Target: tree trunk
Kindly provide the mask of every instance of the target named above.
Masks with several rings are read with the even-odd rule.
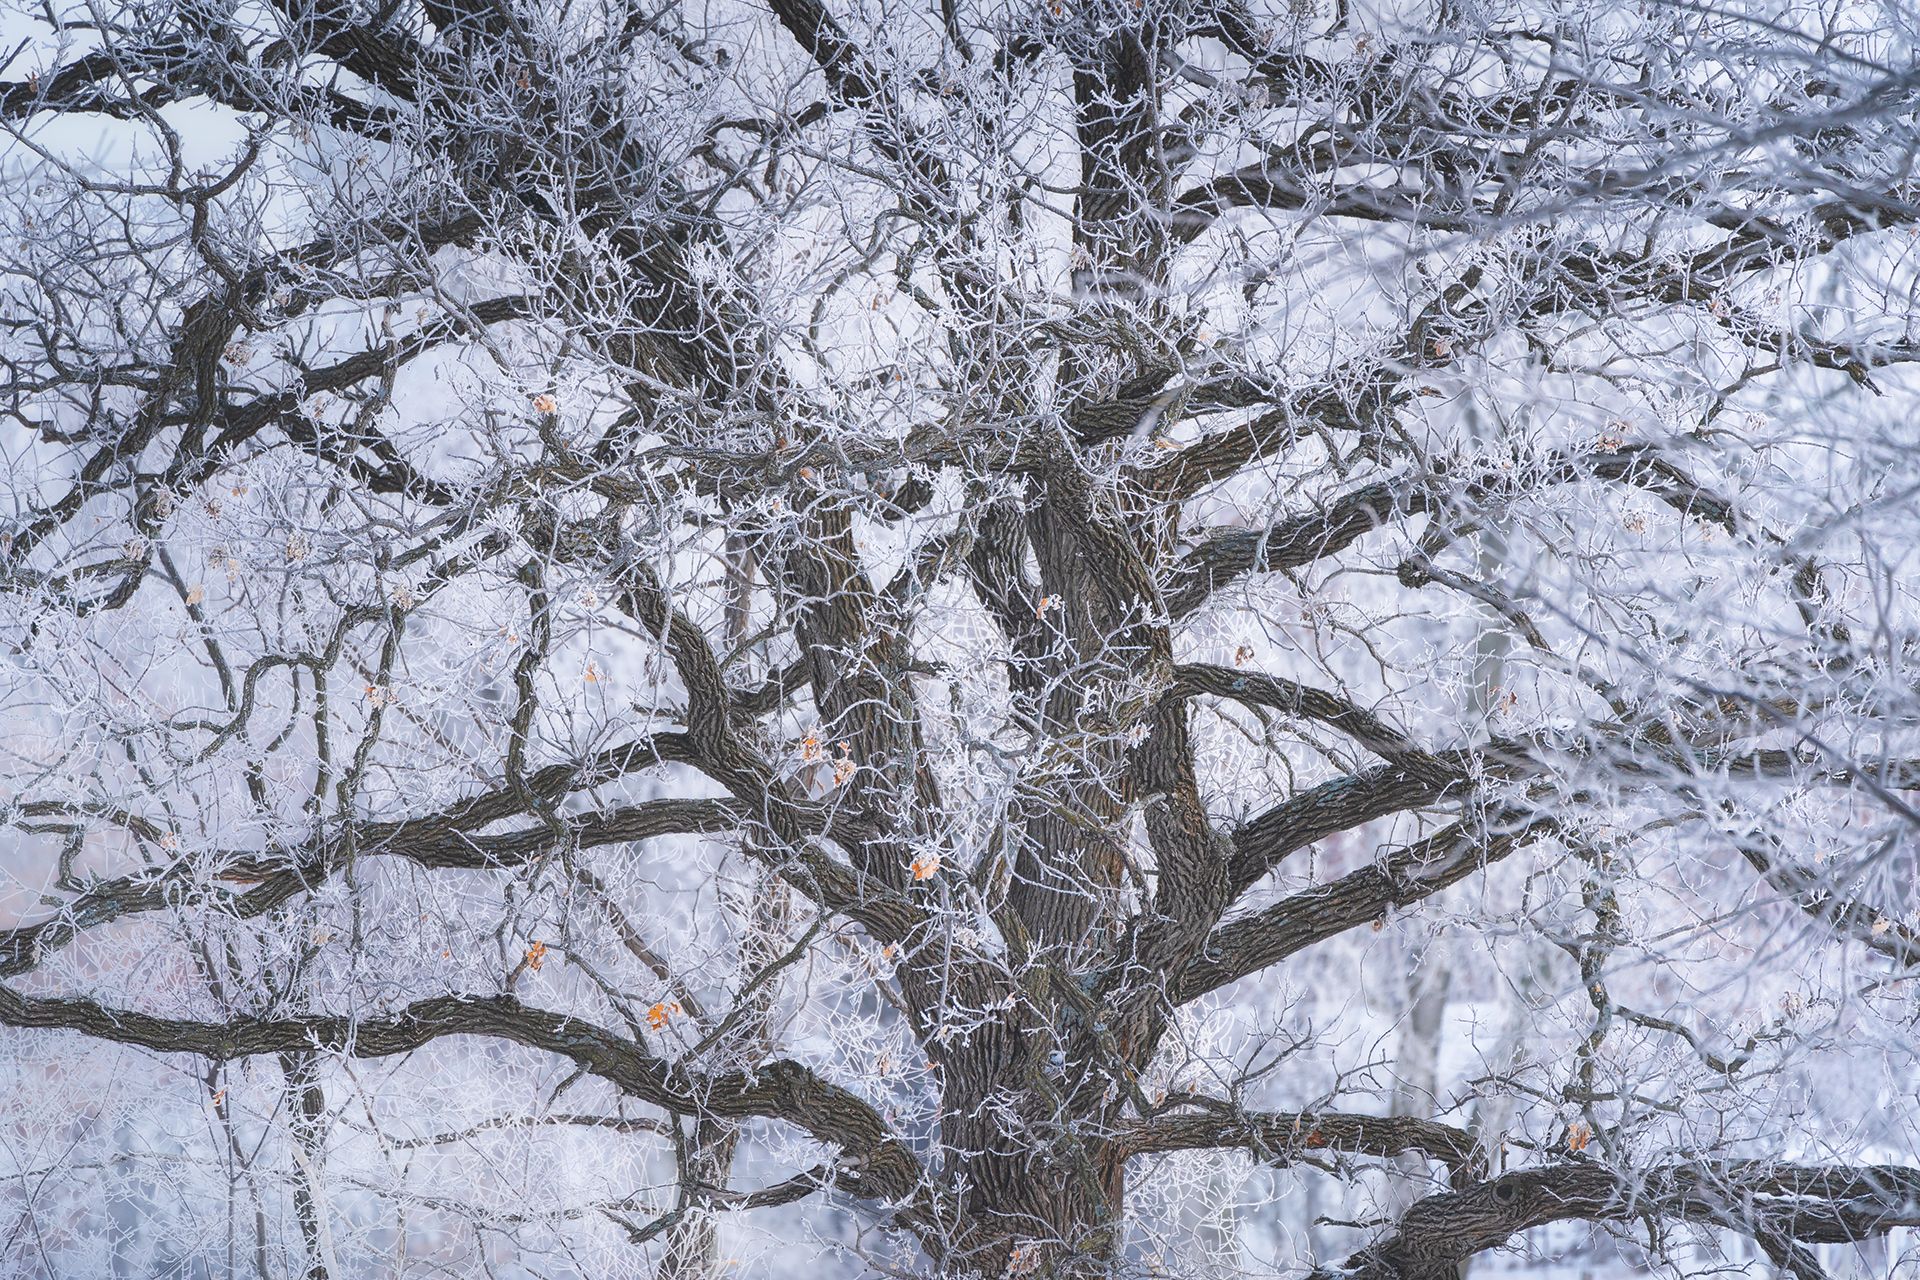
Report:
[[[1401,1030],[1395,1064],[1395,1085],[1390,1104],[1391,1116],[1425,1118],[1434,1115],[1441,1054],[1452,973],[1436,943],[1428,943],[1411,951],[1407,1009]],[[1396,1216],[1433,1188],[1427,1184],[1430,1162],[1424,1155],[1411,1154],[1400,1157],[1398,1163],[1403,1176],[1393,1181],[1392,1210]]]
[[[984,1028],[949,1052],[941,1139],[951,1165],[950,1180],[963,1186],[956,1251],[939,1260],[947,1274],[1028,1275],[1087,1278],[1110,1274],[1118,1255],[1124,1196],[1124,1163],[1108,1143],[1079,1136],[1062,1103],[1071,1083],[1048,1071],[1031,1030],[1002,1023]]]
[[[982,1276],[1045,1276],[1052,1280],[1095,1280],[1115,1274],[1121,1240],[1124,1170],[1120,1161],[1095,1148],[1084,1159],[1050,1160],[1037,1152],[1008,1143],[969,1162],[969,1173],[978,1180],[966,1202],[965,1214],[974,1236],[954,1272],[975,1271]]]
[[[294,1183],[295,1210],[308,1263],[303,1275],[309,1280],[328,1280],[331,1246],[319,1196],[319,1178],[324,1142],[320,1127],[326,1108],[324,1092],[319,1080],[317,1055],[310,1050],[280,1054],[280,1064],[293,1105],[293,1130],[299,1174]]]
[[[706,1187],[724,1188],[729,1179],[740,1132],[736,1124],[703,1116],[685,1147],[681,1173],[682,1189],[681,1215],[669,1230],[657,1280],[711,1280],[721,1272],[718,1223],[711,1208],[694,1191]]]

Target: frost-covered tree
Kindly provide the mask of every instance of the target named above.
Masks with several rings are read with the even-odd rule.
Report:
[[[1918,602],[1920,18],[1906,2],[1449,0],[1381,8],[1256,0],[46,0],[9,11],[0,70],[0,823],[0,1248],[14,1274],[1203,1276],[1283,1271],[1442,1280],[1490,1249],[1602,1271],[1912,1269],[1895,1230],[1920,1226]]]

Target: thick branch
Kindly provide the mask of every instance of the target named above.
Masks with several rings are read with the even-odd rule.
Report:
[[[1689,1163],[1642,1172],[1620,1172],[1586,1161],[1512,1173],[1472,1187],[1427,1197],[1409,1208],[1393,1234],[1353,1256],[1335,1273],[1353,1280],[1446,1280],[1467,1257],[1502,1244],[1520,1232],[1559,1220],[1630,1221],[1650,1214],[1720,1225],[1751,1235],[1777,1255],[1805,1257],[1804,1252],[1784,1247],[1788,1242],[1851,1243],[1920,1222],[1920,1169],[1886,1165],[1855,1167],[1786,1165],[1750,1161],[1715,1164]]]
[[[1175,696],[1205,694],[1278,711],[1285,715],[1327,724],[1379,756],[1438,782],[1449,783],[1457,776],[1457,769],[1412,745],[1406,734],[1367,710],[1322,690],[1278,676],[1197,662],[1176,667]]]
[[[326,1014],[289,1018],[239,1018],[224,1022],[184,1020],[106,1007],[91,1000],[27,996],[0,985],[0,1022],[19,1027],[74,1030],[102,1040],[223,1061],[253,1056],[321,1049],[369,1059],[406,1053],[446,1037],[468,1035],[506,1040],[563,1057],[637,1098],[677,1114],[772,1118],[791,1123],[843,1153],[832,1180],[839,1189],[865,1199],[905,1200],[921,1192],[920,1163],[868,1104],[793,1060],[776,1060],[749,1071],[702,1077],[584,1020],[527,1005],[511,996],[476,997],[451,995],[417,1001],[391,1016],[365,1019]]]
[[[1309,946],[1382,918],[1388,910],[1421,901],[1512,853],[1516,848],[1554,827],[1552,818],[1501,814],[1512,826],[1482,835],[1480,826],[1461,821],[1426,839],[1389,854],[1381,860],[1330,883],[1305,890],[1260,911],[1227,919],[1209,936],[1198,958],[1179,976],[1172,995],[1176,1003],[1187,1002],[1280,961]]]
[[[198,891],[220,899],[222,911],[238,919],[257,918],[325,882],[344,865],[344,851],[350,847],[360,856],[396,856],[430,869],[498,869],[523,865],[552,850],[558,837],[546,824],[497,835],[473,835],[443,814],[397,822],[364,824],[349,837],[303,848],[202,859],[180,859],[164,870],[100,881],[64,905],[54,918],[0,933],[0,976],[15,976],[33,968],[50,952],[65,946],[87,930],[136,915],[180,907],[183,898]],[[659,800],[585,816],[570,822],[564,835],[582,849],[675,834],[712,833],[739,829],[746,817],[737,807],[715,800]],[[219,868],[218,879],[257,883],[245,892],[235,893],[198,882],[208,861]]]
[[[1122,1134],[1117,1141],[1127,1156],[1245,1146],[1265,1163],[1286,1164],[1317,1156],[1361,1155],[1385,1158],[1416,1152],[1446,1163],[1460,1187],[1485,1173],[1477,1164],[1473,1135],[1454,1127],[1414,1117],[1384,1117],[1322,1112],[1241,1112],[1220,1101],[1205,1100],[1210,1104],[1202,1114],[1159,1115]]]
[[[1432,805],[1466,782],[1466,753],[1450,752],[1440,757],[1422,756],[1410,763],[1391,763],[1326,782],[1299,793],[1241,825],[1234,834],[1231,882],[1236,896],[1282,863],[1286,857],[1323,839],[1382,817]]]
[[[1382,481],[1342,495],[1323,509],[1285,516],[1262,530],[1235,530],[1214,535],[1190,550],[1176,565],[1166,602],[1170,615],[1177,620],[1193,613],[1215,592],[1249,572],[1274,572],[1299,568],[1339,552],[1369,532],[1409,515],[1430,509],[1432,498],[1420,487]]]

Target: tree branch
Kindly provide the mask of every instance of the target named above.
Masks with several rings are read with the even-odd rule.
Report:
[[[1447,1280],[1462,1261],[1531,1228],[1566,1220],[1625,1222],[1652,1215],[1716,1224],[1749,1234],[1805,1280],[1819,1275],[1802,1243],[1854,1243],[1898,1227],[1920,1225],[1920,1170],[1904,1166],[1815,1166],[1744,1162],[1675,1164],[1647,1171],[1614,1171],[1595,1163],[1579,1162],[1516,1172],[1467,1188],[1426,1197],[1407,1210],[1393,1234],[1348,1259],[1340,1268],[1315,1274],[1328,1280]]]
[[[1381,918],[1388,910],[1421,901],[1498,861],[1557,825],[1553,818],[1503,811],[1489,816],[1488,826],[1503,820],[1508,826],[1486,830],[1479,823],[1456,822],[1435,835],[1391,853],[1375,863],[1332,882],[1300,892],[1262,910],[1224,920],[1209,937],[1194,961],[1176,976],[1172,992],[1174,1003],[1185,1003],[1278,962],[1307,947]]]
[[[0,1022],[16,1027],[75,1030],[98,1039],[170,1053],[187,1053],[222,1062],[246,1057],[320,1049],[368,1059],[406,1053],[449,1036],[475,1036],[508,1041],[566,1058],[625,1093],[676,1114],[771,1118],[793,1124],[843,1153],[832,1177],[837,1188],[859,1198],[913,1201],[904,1213],[910,1220],[928,1208],[919,1161],[868,1104],[796,1062],[782,1058],[749,1070],[702,1077],[584,1020],[530,1006],[507,994],[483,998],[451,995],[417,1001],[388,1017],[358,1018],[337,1015],[202,1022],[109,1008],[91,1000],[26,996],[0,984]]]
[[[1261,1162],[1282,1165],[1320,1156],[1360,1155],[1385,1158],[1408,1153],[1427,1155],[1447,1165],[1457,1186],[1466,1186],[1484,1175],[1471,1133],[1451,1126],[1413,1117],[1381,1117],[1329,1112],[1243,1112],[1223,1101],[1202,1099],[1203,1114],[1159,1115],[1139,1123],[1115,1139],[1125,1156],[1238,1147],[1248,1148]]]

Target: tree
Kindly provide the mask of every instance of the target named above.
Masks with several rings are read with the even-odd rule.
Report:
[[[536,5],[498,0],[113,0],[20,13],[6,81],[4,708],[11,928],[0,934],[12,1266],[378,1275],[481,1263],[538,1274],[717,1274],[735,1221],[901,1274],[1085,1276],[1232,1266],[1302,1177],[1318,1188],[1327,1274],[1437,1279],[1491,1248],[1569,1249],[1550,1223],[1603,1226],[1624,1258],[1685,1270],[1744,1246],[1802,1280],[1920,1216],[1913,1094],[1916,823],[1914,315],[1920,89],[1908,6],[1454,3],[1378,12],[1218,0]],[[1403,1036],[1395,956],[1438,965]],[[1197,1230],[1248,1186],[1247,1226]],[[85,1178],[132,1207],[103,1227]]]

